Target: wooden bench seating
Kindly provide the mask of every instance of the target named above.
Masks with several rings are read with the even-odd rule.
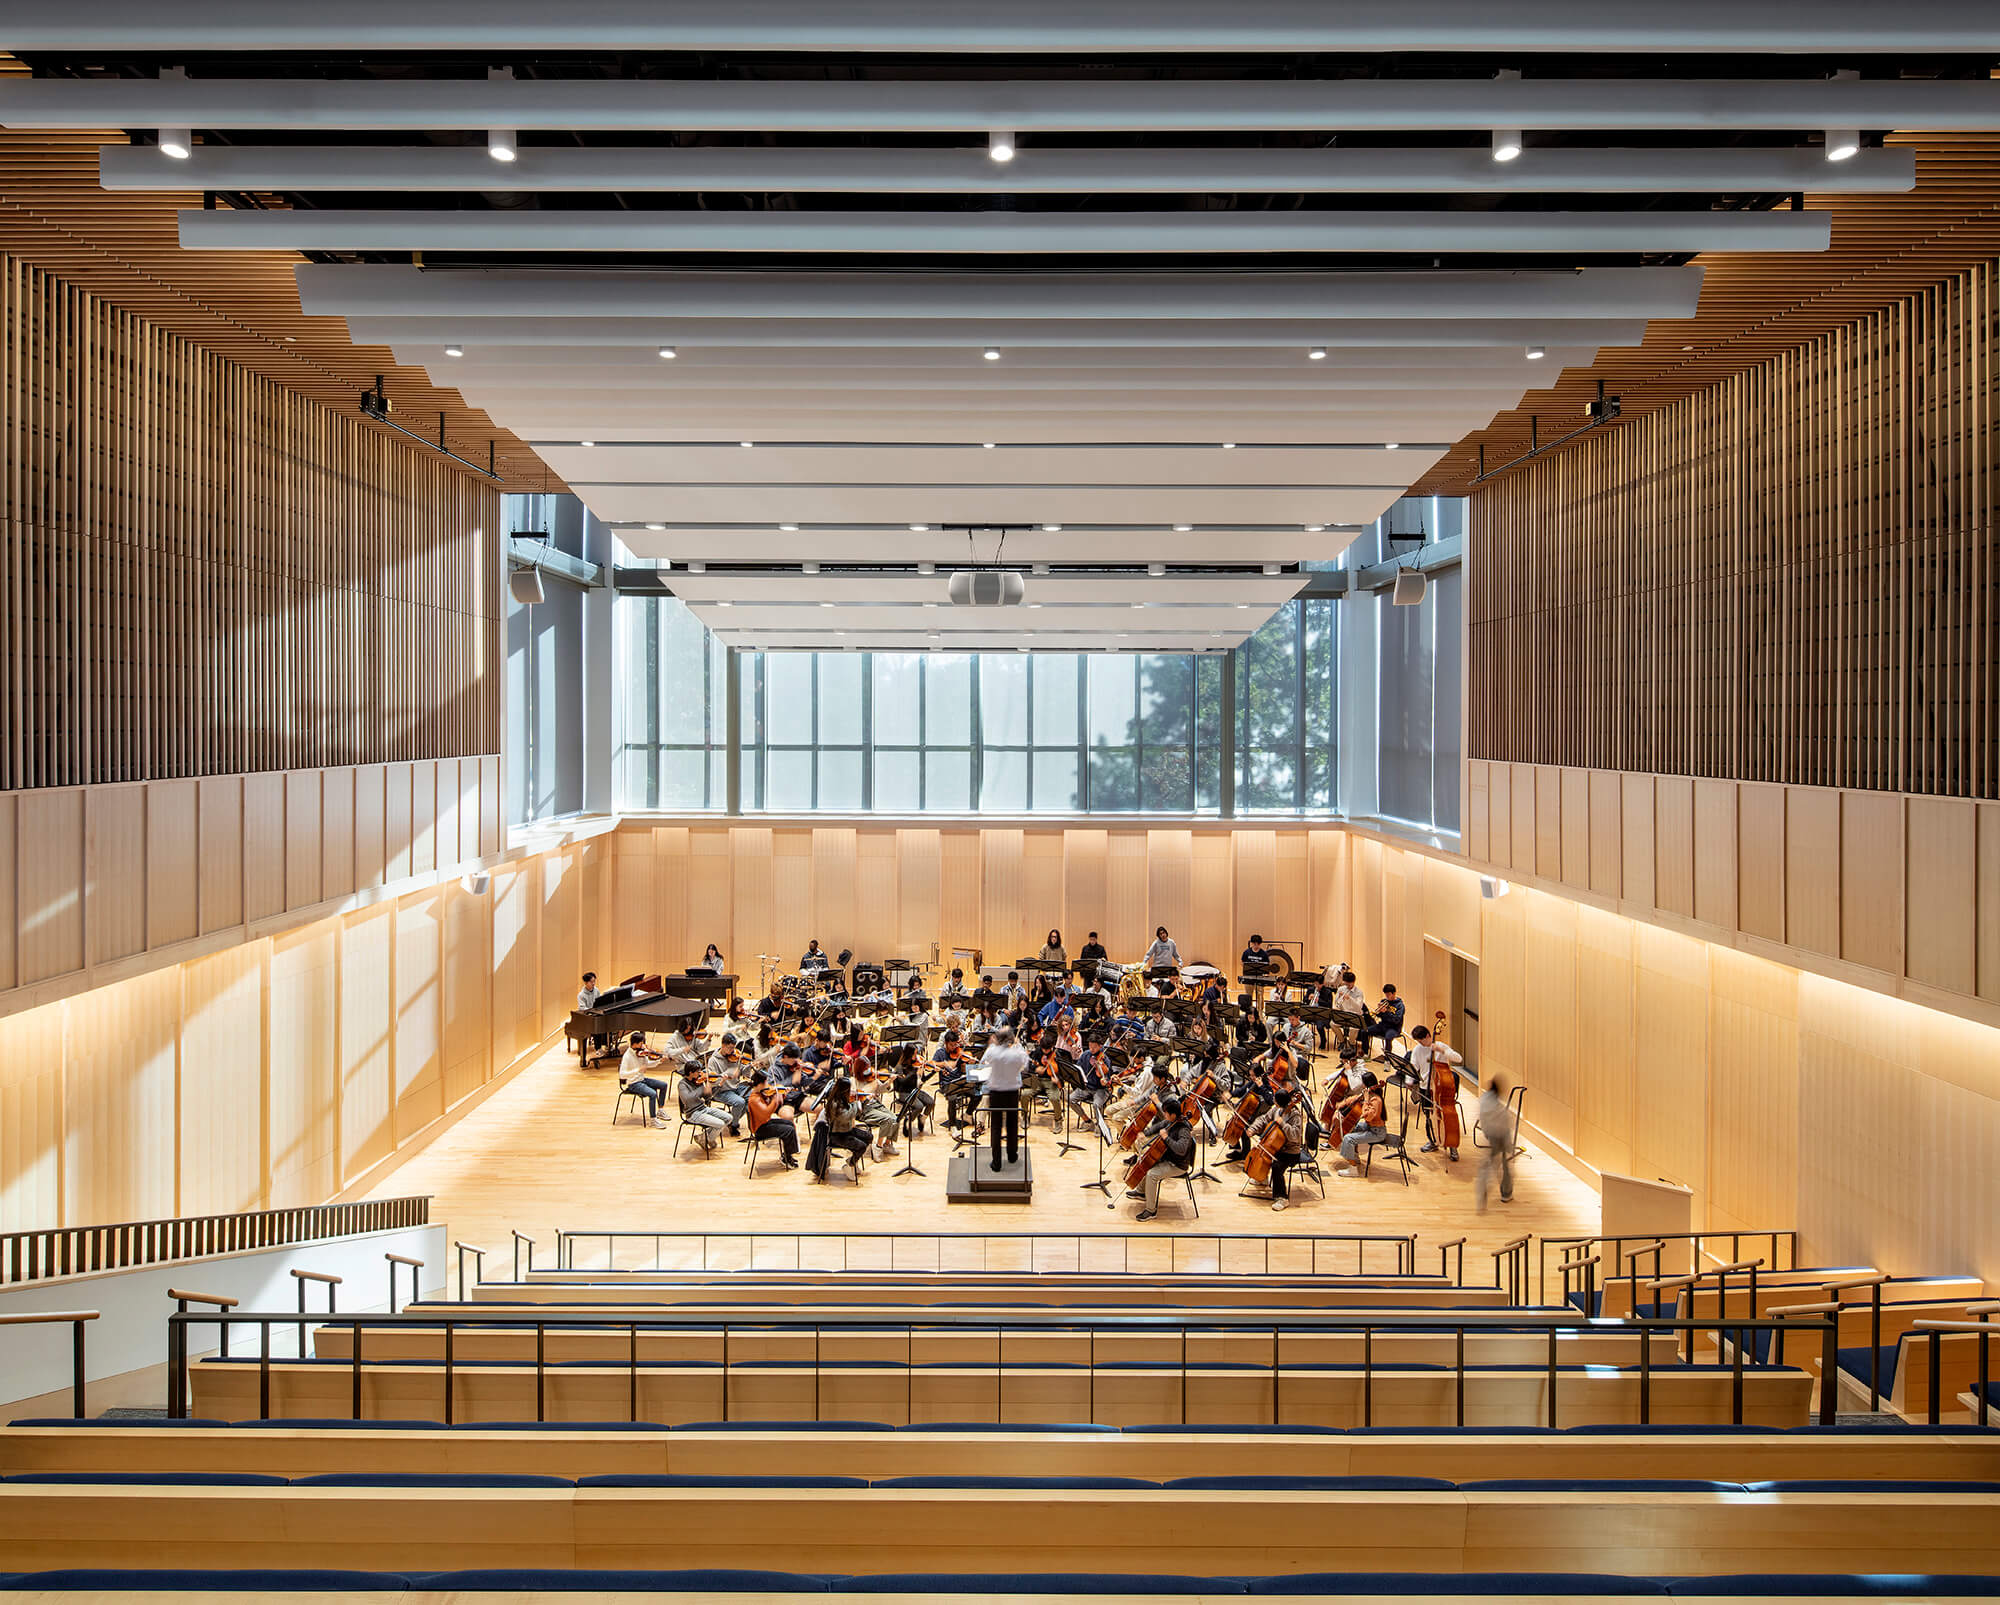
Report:
[[[1504,1289],[1453,1287],[1440,1278],[1388,1279],[1241,1277],[1206,1275],[1171,1278],[1134,1276],[997,1278],[852,1276],[808,1280],[762,1275],[691,1278],[637,1273],[541,1273],[521,1282],[481,1282],[469,1290],[470,1301],[519,1304],[800,1305],[1025,1303],[1051,1307],[1133,1305],[1174,1309],[1221,1308],[1247,1304],[1270,1308],[1506,1308]]]
[[[1140,1361],[1177,1366],[1184,1353],[1190,1363],[1270,1364],[1275,1350],[1273,1334],[1250,1331],[1175,1332],[988,1330],[771,1330],[751,1327],[729,1332],[725,1349],[731,1362],[972,1364],[1105,1364]],[[640,1331],[608,1327],[550,1330],[541,1340],[546,1362],[597,1361],[624,1365],[635,1352],[642,1363],[722,1362],[726,1339],[716,1330]],[[1283,1334],[1274,1341],[1281,1364],[1360,1364],[1371,1345],[1373,1362],[1452,1365],[1457,1352],[1454,1334],[1384,1331],[1366,1339],[1360,1332]],[[455,1330],[451,1344],[454,1362],[509,1360],[533,1363],[538,1335],[531,1328]],[[373,1360],[443,1360],[446,1345],[444,1329],[362,1327],[363,1357]],[[1473,1364],[1546,1365],[1549,1339],[1535,1330],[1466,1334],[1466,1358]],[[1636,1365],[1640,1339],[1634,1333],[1558,1333],[1559,1364]],[[312,1353],[320,1359],[350,1360],[355,1328],[322,1325],[311,1332]],[[1676,1333],[1651,1334],[1652,1363],[1669,1366],[1677,1361]]]
[[[1140,1365],[1109,1368],[975,1365],[818,1367],[780,1363],[737,1366],[641,1366],[635,1374],[623,1365],[550,1365],[543,1374],[540,1411],[534,1368],[505,1364],[455,1366],[450,1416],[457,1421],[581,1420],[856,1419],[879,1421],[1091,1421],[1119,1425],[1181,1420],[1220,1423],[1268,1421],[1358,1427],[1367,1419],[1362,1370],[1286,1366],[1277,1377],[1264,1366],[1181,1369]],[[1372,1380],[1372,1421],[1379,1425],[1449,1426],[1457,1422],[1457,1386],[1451,1370],[1377,1367]],[[1549,1420],[1547,1372],[1539,1367],[1472,1370],[1465,1379],[1465,1425],[1536,1425]],[[272,1361],[270,1415],[327,1419],[351,1414],[352,1370],[339,1362]],[[1588,1367],[1558,1373],[1556,1424],[1637,1422],[1641,1384],[1638,1371]],[[1727,1423],[1732,1411],[1732,1377],[1727,1370],[1678,1366],[1652,1371],[1649,1412],[1656,1423]],[[362,1369],[362,1415],[385,1419],[443,1419],[445,1377],[441,1364],[395,1364]],[[193,1413],[232,1421],[260,1414],[259,1367],[253,1362],[207,1360],[191,1368]],[[1812,1383],[1804,1370],[1756,1366],[1743,1372],[1744,1421],[1786,1427],[1806,1422]]]
[[[1555,1490],[1464,1487],[1370,1489],[1109,1487],[800,1487],[572,1485],[552,1479],[538,1486],[187,1486],[0,1483],[0,1554],[20,1572],[66,1567],[310,1568],[430,1571],[463,1567],[658,1569],[729,1560],[775,1569],[850,1574],[901,1572],[1163,1572],[1223,1576],[1341,1572],[1523,1571],[1685,1575],[1766,1572],[1982,1574],[2000,1570],[2000,1494],[1872,1488],[1856,1491],[1631,1490],[1577,1485]]]
[[[359,1427],[71,1425],[0,1428],[0,1475],[33,1471],[250,1472],[290,1476],[364,1471],[542,1473],[570,1477],[625,1473],[767,1476],[795,1468],[803,1442],[813,1461],[867,1478],[952,1473],[974,1464],[996,1475],[1140,1476],[1265,1475],[1623,1478],[1656,1477],[1750,1481],[1811,1477],[1833,1466],[1847,1479],[2000,1479],[2000,1435],[1813,1430],[1784,1433],[1567,1432],[1418,1434],[1141,1431],[812,1431],[791,1429],[594,1431],[573,1427],[374,1429]]]

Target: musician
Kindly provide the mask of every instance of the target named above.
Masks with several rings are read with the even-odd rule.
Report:
[[[1338,976],[1332,1004],[1332,1008],[1367,1018],[1368,1012],[1364,996],[1358,986],[1356,974],[1351,970],[1343,969]]]
[[[754,1020],[749,1007],[741,997],[731,999],[727,1007],[725,1018],[728,1026],[737,1030],[739,1034],[747,1034],[753,1024]]]
[[[1012,1028],[1003,1027],[998,1030],[975,1072],[984,1084],[991,1117],[989,1132],[991,1149],[990,1169],[996,1172],[1001,1169],[1002,1132],[1004,1128],[1007,1160],[1009,1166],[1018,1161],[1020,1133],[1019,1108],[1022,1079],[1028,1064],[1028,1053],[1017,1044]]]
[[[1003,1010],[1012,1015],[1025,1007],[1028,997],[1027,989],[1022,985],[1018,970],[1009,970],[1006,984],[1000,991]]]
[[[682,1075],[677,1091],[677,1099],[683,1122],[693,1130],[697,1147],[705,1154],[712,1154],[721,1148],[720,1132],[731,1125],[731,1114],[710,1105],[705,1072]]]
[[[677,1026],[670,1031],[662,1050],[662,1056],[674,1069],[683,1075],[699,1071],[703,1061],[700,1047]]]
[[[822,971],[827,968],[829,962],[816,939],[811,939],[807,949],[799,963],[799,971],[804,972]]]
[[[1068,961],[1059,929],[1051,929],[1038,956],[1042,961],[1061,964],[1067,967]]]
[[[1255,1004],[1247,993],[1239,996],[1239,1006],[1242,1010],[1242,1016],[1236,1023],[1235,1031],[1237,1046],[1260,1049],[1267,1045],[1270,1039],[1269,1030]]]
[[[964,1106],[975,1101],[977,1095],[966,1080],[965,1050],[959,1033],[947,1030],[932,1061],[939,1067],[941,1089],[947,1100],[947,1126],[955,1129],[965,1124],[961,1111]]]
[[[1204,983],[1200,998],[1202,1004],[1211,1009],[1225,1000],[1223,978],[1219,973],[1208,977]]]
[[[1170,937],[1166,927],[1162,925],[1156,928],[1155,939],[1147,950],[1141,966],[1148,971],[1158,968],[1169,968],[1178,969],[1181,961],[1178,947]]]
[[[974,1017],[968,1011],[969,995],[953,999],[940,998],[940,1009],[929,1018],[930,1029],[956,1029],[963,1031],[969,1027]]]
[[[1112,1099],[1106,1110],[1107,1117],[1114,1122],[1123,1122],[1163,1086],[1165,1079],[1164,1072],[1155,1070],[1152,1059],[1148,1056],[1143,1059],[1135,1059],[1138,1067],[1125,1082],[1122,1088]]]
[[[1063,1020],[1073,1020],[1073,1008],[1068,994],[1051,991],[1037,1012],[1037,1023],[1044,1027],[1056,1026]]]
[[[767,995],[758,1002],[756,1012],[759,1019],[769,1021],[774,1023],[781,1019],[785,1011],[785,1004],[781,987],[777,982],[773,982]]]
[[[1112,1088],[1105,1075],[1098,1051],[1087,1044],[1075,1058],[1082,1086],[1069,1092],[1070,1103],[1079,1107],[1088,1105],[1100,1110],[1104,1109],[1112,1094]]]
[[[785,1169],[798,1169],[798,1137],[795,1121],[781,1116],[786,1103],[784,1090],[773,1086],[765,1070],[753,1072],[747,1096],[747,1110],[752,1138],[778,1142]]]
[[[828,1133],[829,1150],[839,1150],[847,1155],[847,1165],[854,1180],[858,1183],[860,1176],[860,1161],[870,1147],[868,1133],[857,1128],[852,1084],[843,1077],[835,1079],[815,1104]],[[823,1181],[826,1177],[822,1171],[818,1178]]]
[[[1097,931],[1090,931],[1086,942],[1079,953],[1080,977],[1092,981],[1096,979],[1096,963],[1108,957],[1107,951],[1100,941]]]
[[[1428,1027],[1418,1026],[1410,1033],[1413,1046],[1410,1058],[1421,1096],[1425,1101],[1426,1120],[1430,1127],[1430,1138],[1420,1150],[1425,1153],[1434,1152],[1443,1146],[1450,1161],[1458,1161],[1459,1122],[1456,1101],[1458,1080],[1455,1067],[1463,1064],[1463,1057],[1448,1046],[1435,1040]]]
[[[1192,1126],[1177,1106],[1154,1121],[1139,1145],[1143,1153],[1154,1138],[1164,1138],[1164,1153],[1147,1169],[1142,1189],[1127,1189],[1126,1197],[1142,1199],[1143,1205],[1136,1218],[1140,1221],[1150,1220],[1157,1214],[1160,1189],[1168,1181],[1185,1177],[1194,1169],[1196,1144]]]
[[[1357,1109],[1357,1123],[1340,1145],[1341,1165],[1337,1171],[1338,1176],[1349,1179],[1359,1176],[1359,1148],[1382,1142],[1387,1137],[1386,1110],[1377,1076],[1371,1071],[1362,1073],[1362,1090],[1343,1099],[1337,1107],[1343,1110],[1351,1105]]]
[[[1273,1156],[1270,1177],[1273,1212],[1288,1208],[1288,1171],[1301,1162],[1305,1155],[1307,1116],[1305,1101],[1295,1086],[1276,1092],[1276,1102],[1251,1127],[1253,1135],[1274,1123],[1284,1132],[1282,1151]]]
[[[1175,1035],[1172,1017],[1163,1012],[1149,1017],[1145,1033],[1150,1041],[1161,1042],[1171,1041]]]
[[[1273,956],[1264,944],[1264,940],[1260,934],[1252,934],[1246,947],[1241,954],[1241,976],[1255,976],[1265,974],[1272,966]]]
[[[643,1030],[635,1030],[631,1034],[619,1065],[619,1081],[622,1089],[639,1094],[647,1102],[649,1124],[663,1129],[670,1123],[660,1114],[660,1098],[670,1090],[668,1084],[652,1076],[649,1072],[661,1063],[661,1056],[647,1047]]]
[[[1258,1100],[1257,1112],[1249,1121],[1240,1135],[1225,1154],[1224,1163],[1241,1163],[1247,1158],[1259,1127],[1268,1119],[1275,1102],[1274,1091],[1259,1069],[1253,1066],[1245,1073],[1243,1087],[1236,1097],[1239,1105],[1254,1093]]]
[[[1364,1042],[1380,1039],[1385,1057],[1390,1046],[1402,1030],[1405,1006],[1394,984],[1384,982],[1382,989],[1382,996],[1374,1012],[1374,1019],[1363,1035]]]
[[[886,1085],[877,1073],[872,1053],[855,1063],[851,1077],[855,1096],[857,1126],[872,1131],[876,1147],[870,1157],[883,1158],[893,1156],[897,1151],[895,1139],[900,1123],[900,1117],[890,1109],[885,1097]]]
[[[1313,1026],[1301,1020],[1298,1009],[1294,1006],[1281,1026],[1273,1029],[1273,1039],[1287,1043],[1301,1058],[1310,1058],[1318,1053],[1320,1046],[1319,1034]]]
[[[715,943],[711,942],[707,944],[702,960],[693,968],[706,970],[718,975],[723,974],[725,967],[724,955]]]
[[[939,988],[938,998],[940,1003],[950,1000],[969,1000],[973,995],[965,983],[962,967],[953,967],[946,983]]]
[[[582,978],[582,986],[577,998],[577,1009],[581,1011],[590,1011],[595,1009],[601,993],[596,984],[597,980],[596,972],[585,972]]]
[[[891,1080],[891,1087],[896,1096],[899,1120],[904,1135],[912,1135],[920,1123],[926,1120],[935,1106],[935,1096],[922,1086],[924,1060],[919,1043],[903,1044],[897,1055]]]
[[[934,1023],[932,1017],[924,1007],[925,1000],[921,994],[911,994],[904,999],[905,1013],[899,1024],[907,1028],[917,1028],[921,1034],[916,1040],[920,1047],[926,1044]]]
[[[733,1034],[725,1032],[706,1066],[710,1099],[724,1106],[730,1113],[728,1127],[731,1136],[739,1135],[741,1119],[747,1107],[747,1090],[743,1082],[737,1042]]]
[[[811,1077],[797,1042],[785,1041],[778,1050],[774,1079],[774,1083],[785,1095],[784,1100],[795,1109],[803,1108],[811,1088]]]

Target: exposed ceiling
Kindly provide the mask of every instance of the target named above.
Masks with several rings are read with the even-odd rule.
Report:
[[[354,375],[378,364],[403,421],[477,459],[489,438],[514,489],[567,483],[723,638],[739,645],[1223,650],[1299,589],[1299,563],[1331,557],[1407,489],[1461,490],[1478,467],[1577,424],[1600,376],[1633,412],[1710,382],[1846,305],[1841,284],[1925,282],[1996,245],[1991,130],[2000,129],[2000,29],[1990,4],[1688,3],[1666,7],[1410,0],[1394,6],[1026,0],[982,11],[910,0],[838,8],[792,0],[665,4],[351,0],[340,8],[81,0],[8,26],[31,76],[0,77],[0,241],[175,327],[208,321],[274,376],[352,405]],[[1026,606],[952,608],[946,577],[962,566],[1028,568]],[[78,143],[105,140],[100,193],[79,182]]]

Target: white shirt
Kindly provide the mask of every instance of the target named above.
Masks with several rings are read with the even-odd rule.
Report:
[[[1343,986],[1336,989],[1333,1006],[1337,1009],[1356,1014],[1365,1014],[1365,999],[1357,986]]]
[[[1441,1062],[1447,1065],[1462,1065],[1463,1058],[1447,1045],[1431,1042],[1414,1046],[1410,1054],[1411,1065],[1419,1083],[1428,1089],[1432,1086],[1433,1062]]]
[[[1177,946],[1171,938],[1155,940],[1148,948],[1143,961],[1143,967],[1147,969],[1169,966],[1179,966],[1180,958]]]
[[[981,1058],[977,1071],[988,1092],[1019,1091],[1030,1056],[1017,1044],[1005,1046],[990,1046]]]
[[[629,1086],[632,1082],[650,1075],[655,1067],[649,1058],[645,1057],[638,1048],[628,1047],[621,1058],[619,1069],[620,1086]]]

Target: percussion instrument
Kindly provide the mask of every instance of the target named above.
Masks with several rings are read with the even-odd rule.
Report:
[[[1268,1183],[1276,1156],[1284,1150],[1285,1136],[1282,1126],[1274,1122],[1251,1149],[1244,1161],[1245,1175],[1251,1183]]]

